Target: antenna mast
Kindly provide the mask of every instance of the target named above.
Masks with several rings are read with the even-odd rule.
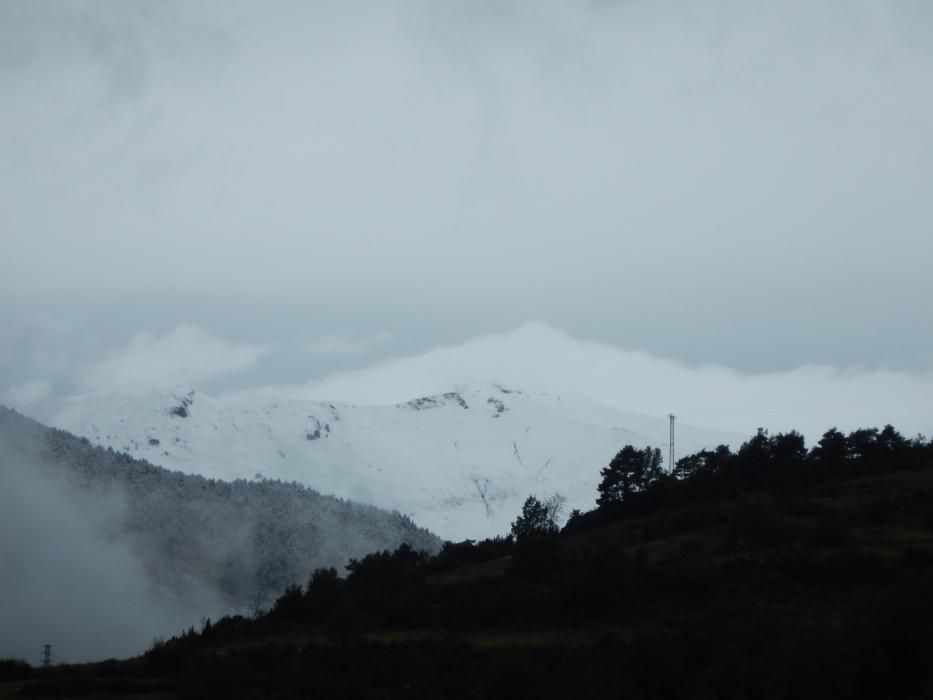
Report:
[[[52,646],[49,644],[43,644],[42,663],[42,668],[48,668],[51,664],[51,652]]]
[[[669,414],[669,467],[670,473],[673,473],[675,465],[674,456],[675,458],[675,424],[676,416],[673,414]]]

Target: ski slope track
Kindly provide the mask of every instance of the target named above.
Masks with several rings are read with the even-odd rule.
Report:
[[[469,386],[391,406],[368,406],[289,399],[261,393],[216,398],[188,388],[141,396],[94,394],[73,397],[55,406],[46,421],[102,445],[168,468],[224,480],[268,478],[299,482],[321,492],[397,510],[447,540],[475,539],[507,533],[525,498],[532,493],[542,498],[558,493],[567,498],[566,509],[593,507],[600,470],[624,444],[660,447],[667,459],[668,419],[618,411],[579,395],[531,393],[500,385]],[[741,436],[684,425],[677,425],[677,455],[724,443],[735,445]]]

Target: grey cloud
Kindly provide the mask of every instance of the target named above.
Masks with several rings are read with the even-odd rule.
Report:
[[[580,335],[693,362],[716,361],[749,370],[774,370],[812,363],[927,369],[933,328],[917,320],[916,300],[931,296],[933,204],[924,189],[933,174],[933,100],[925,86],[933,65],[933,9],[920,2],[743,3],[726,0],[706,4],[634,2],[276,4],[196,3],[37,5],[5,8],[8,34],[26,37],[8,44],[0,86],[11,99],[0,141],[0,205],[6,213],[0,289],[11,307],[80,306],[88,324],[112,338],[193,322],[240,342],[298,346],[331,333],[365,336],[387,330],[422,349],[542,318]],[[142,301],[134,318],[121,318],[131,298]]]
[[[774,373],[745,373],[720,365],[694,365],[591,341],[581,341],[543,323],[530,323],[510,333],[478,337],[462,345],[438,348],[422,354],[386,361],[361,370],[338,372],[291,390],[294,395],[315,400],[339,400],[365,404],[393,404],[417,395],[437,394],[464,385],[496,381],[530,390],[584,394],[623,411],[661,416],[674,412],[684,422],[750,436],[760,426],[774,431],[800,429],[812,444],[831,426],[846,430],[892,423],[907,435],[933,434],[933,416],[928,405],[933,394],[933,375],[811,365]]]
[[[353,337],[339,333],[327,334],[314,340],[306,346],[306,350],[314,357],[330,357],[359,358],[371,354],[375,351],[383,348],[392,342],[392,335],[386,332],[364,337]]]
[[[178,327],[163,336],[156,336],[150,333],[139,333],[132,338],[128,345],[88,369],[82,381],[82,390],[123,393],[134,393],[159,390],[179,383],[191,385],[229,374],[239,373],[254,365],[269,349],[259,346],[236,346],[195,326],[187,325]]]

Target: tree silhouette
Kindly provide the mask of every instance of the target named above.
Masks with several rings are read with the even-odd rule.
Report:
[[[554,519],[557,514],[553,507],[549,507],[548,503],[543,503],[534,496],[528,496],[522,508],[522,512],[512,524],[511,532],[516,541],[522,541],[534,535],[544,535],[556,533],[559,529]]]
[[[849,452],[849,444],[845,434],[834,427],[824,433],[818,443],[811,451],[811,456],[822,466],[829,468],[840,468],[846,463]]]
[[[596,503],[600,506],[623,501],[631,493],[644,490],[661,476],[662,457],[660,449],[647,447],[640,450],[627,444],[612,460],[609,465],[601,470],[602,480],[598,487],[599,495]]]

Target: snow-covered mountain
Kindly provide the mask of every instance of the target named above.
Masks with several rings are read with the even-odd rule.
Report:
[[[320,491],[399,511],[446,539],[457,540],[505,534],[528,494],[545,497],[558,492],[567,499],[567,509],[593,507],[600,470],[624,444],[660,446],[667,457],[668,419],[622,412],[578,395],[533,393],[495,384],[466,387],[389,406],[369,406],[290,399],[263,393],[216,397],[187,389],[137,396],[94,394],[78,396],[56,404],[44,418],[52,424],[99,443],[175,470],[223,479],[266,477],[299,482]],[[681,455],[725,442],[734,444],[740,436],[679,424],[676,451]]]

